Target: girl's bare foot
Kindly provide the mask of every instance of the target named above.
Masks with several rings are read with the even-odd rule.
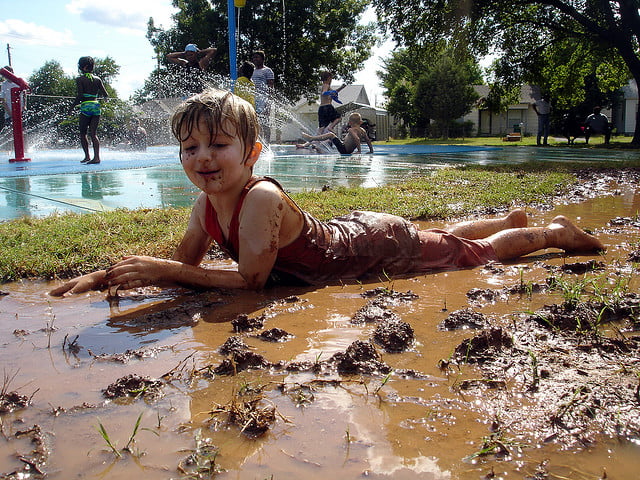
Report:
[[[560,215],[555,217],[547,228],[555,232],[557,244],[553,246],[572,252],[604,251],[606,248],[602,242],[592,235],[585,232],[574,224],[564,216]]]

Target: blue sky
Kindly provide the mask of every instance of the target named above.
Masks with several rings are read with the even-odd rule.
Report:
[[[111,56],[121,68],[120,73],[113,85],[121,98],[128,98],[144,81],[155,66],[154,51],[145,36],[148,18],[153,16],[155,24],[166,28],[171,25],[171,15],[174,11],[170,0],[33,0],[26,2],[5,0],[1,9],[0,26],[0,66],[8,65],[7,43],[10,45],[12,64],[17,75],[26,78],[48,61],[57,60],[68,75],[77,75],[77,58],[87,55],[98,57]],[[356,83],[365,85],[372,104],[376,97],[380,103],[381,91],[375,78],[375,71],[379,69],[380,63],[378,55],[386,55],[391,47],[388,43],[376,50],[376,54],[356,76]],[[367,15],[366,20],[373,20],[373,15]]]

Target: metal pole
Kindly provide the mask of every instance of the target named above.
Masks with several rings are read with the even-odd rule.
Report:
[[[16,76],[11,72],[4,68],[0,68],[0,75],[4,77],[8,80],[17,85],[11,89],[11,100],[12,122],[12,126],[14,142],[15,158],[9,160],[9,162],[13,162],[30,161],[30,158],[24,158],[24,140],[22,118],[21,91],[30,92],[30,88],[26,81]]]
[[[231,90],[233,93],[235,81],[237,78],[237,57],[236,34],[235,7],[234,0],[228,0],[228,14],[229,48],[230,75],[231,77]]]

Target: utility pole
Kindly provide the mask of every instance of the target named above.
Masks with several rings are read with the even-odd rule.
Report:
[[[8,65],[12,67],[11,50],[10,44],[8,42],[7,44],[7,49],[8,61]]]

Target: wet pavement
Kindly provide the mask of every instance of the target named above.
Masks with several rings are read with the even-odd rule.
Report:
[[[46,150],[29,152],[30,162],[9,162],[12,152],[0,152],[0,221],[25,216],[46,216],[55,212],[90,212],[121,208],[146,208],[191,206],[197,191],[183,173],[179,163],[177,146],[149,147],[146,152],[134,152],[103,149],[101,165],[81,165],[81,150]],[[614,151],[598,149],[508,147],[502,148],[424,145],[394,146],[376,145],[374,154],[344,156],[336,154],[321,155],[287,146],[273,145],[255,166],[256,174],[273,176],[289,191],[320,189],[324,186],[372,187],[399,181],[413,175],[424,174],[449,165],[470,164],[516,163],[540,160],[592,162],[604,159],[613,162],[638,157],[636,152]]]

